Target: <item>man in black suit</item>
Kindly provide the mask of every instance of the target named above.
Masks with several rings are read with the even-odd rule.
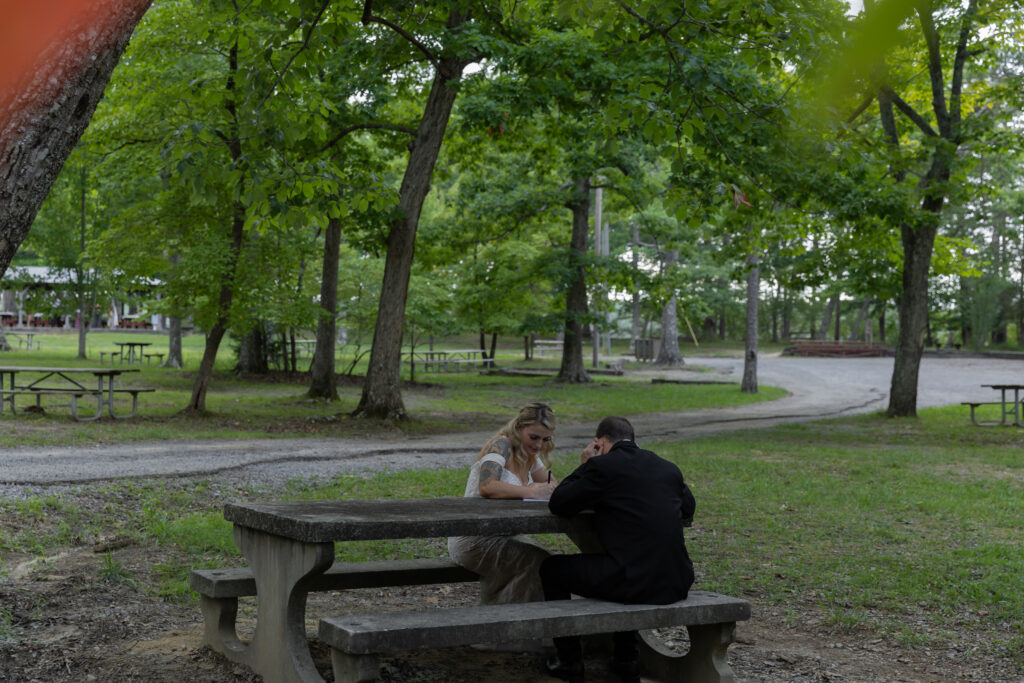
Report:
[[[685,599],[694,580],[693,566],[686,550],[683,529],[692,519],[696,503],[677,466],[636,445],[631,424],[623,417],[607,417],[598,426],[595,439],[580,454],[581,465],[558,485],[550,497],[549,510],[560,516],[571,516],[589,508],[595,511],[595,530],[605,552],[598,554],[556,555],[543,560],[540,571],[546,601],[569,599],[571,594],[632,604],[667,604]],[[583,682],[582,650],[579,637],[555,638],[557,657],[546,663],[548,674],[576,683]],[[611,666],[623,681],[639,682],[637,634],[631,631],[614,634],[614,654]]]

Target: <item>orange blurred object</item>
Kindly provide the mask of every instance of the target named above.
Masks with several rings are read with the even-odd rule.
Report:
[[[76,31],[82,31],[96,22],[105,8],[105,3],[94,0],[0,0],[0,108],[4,107],[25,88],[33,75],[43,67],[46,58],[58,59],[61,45],[66,44]]]

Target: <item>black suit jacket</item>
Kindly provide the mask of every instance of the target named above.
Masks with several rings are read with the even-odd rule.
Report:
[[[692,520],[696,503],[678,467],[630,441],[619,441],[607,454],[592,457],[562,481],[554,491],[549,502],[550,511],[561,516],[570,516],[586,509],[594,509],[596,533],[615,569],[603,584],[604,598],[621,602],[664,604],[684,599],[694,579],[693,567],[685,545],[683,526]]]

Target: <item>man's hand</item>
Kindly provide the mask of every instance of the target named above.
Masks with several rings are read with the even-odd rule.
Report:
[[[580,458],[581,465],[582,464],[586,463],[590,458],[601,454],[602,450],[602,444],[598,439],[594,439],[591,443],[586,446],[581,453]]]

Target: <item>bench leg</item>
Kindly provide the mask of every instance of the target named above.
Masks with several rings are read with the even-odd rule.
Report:
[[[308,581],[331,567],[334,557],[334,543],[303,543],[270,534],[264,534],[236,525],[234,531],[236,544],[248,561],[257,586],[257,623],[252,641],[236,650],[225,647],[226,643],[218,637],[217,641],[204,643],[224,654],[228,659],[247,665],[267,681],[286,683],[324,683],[313,661],[306,636],[305,617]]]
[[[986,421],[983,422],[976,419],[975,411],[977,406],[973,404],[970,405],[971,419],[973,424],[980,427],[987,427],[1000,426],[1005,424],[1005,413],[1002,422]]]
[[[331,647],[331,658],[335,683],[373,683],[379,679],[379,660],[376,654],[362,655],[352,655]]]
[[[103,398],[101,394],[96,394],[97,404],[97,410],[95,415],[90,416],[86,415],[84,416],[79,414],[78,409],[78,400],[83,395],[73,394],[71,396],[71,410],[73,418],[77,421],[93,421],[97,419],[102,415],[103,403]]]
[[[200,595],[201,611],[204,620],[203,633],[203,642],[216,651],[235,659],[226,653],[238,654],[244,652],[246,645],[237,636],[236,625],[238,598],[216,598]]]
[[[120,419],[125,419],[133,417],[137,414],[138,392],[134,391],[131,391],[132,405],[130,413],[123,415],[119,415],[114,412],[113,396],[111,395],[108,400],[109,404],[109,413],[113,418]]]
[[[658,681],[669,682],[733,683],[735,679],[727,660],[727,648],[734,640],[735,622],[688,627],[691,649],[683,656],[673,654],[648,632],[641,632],[640,656],[642,665],[650,676]]]

